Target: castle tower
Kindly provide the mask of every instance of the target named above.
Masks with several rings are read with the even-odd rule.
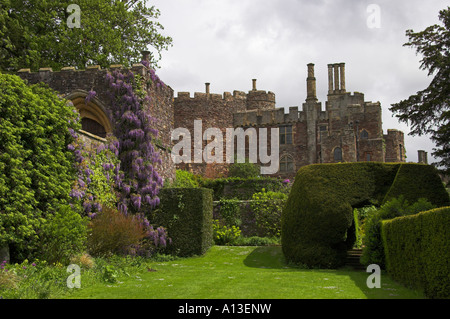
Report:
[[[268,92],[260,90],[257,90],[256,85],[256,79],[252,79],[252,90],[248,92],[247,97],[247,110],[254,110],[275,109],[275,94],[269,90]]]

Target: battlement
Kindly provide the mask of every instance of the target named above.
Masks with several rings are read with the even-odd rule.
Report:
[[[83,70],[77,69],[72,66],[68,66],[64,67],[59,71],[53,71],[51,67],[46,67],[40,68],[37,72],[33,72],[28,68],[20,69],[16,72],[23,76],[28,76],[24,74],[29,74],[30,77],[36,77],[49,76],[50,73],[52,77],[53,76],[61,76],[66,73],[69,72],[79,73],[88,72],[98,71],[102,72],[109,71],[116,69],[126,69],[120,64],[112,64],[109,68],[103,69],[98,65],[94,65],[88,66]],[[138,74],[144,75],[146,70],[150,70],[141,63],[137,63],[133,64],[131,68],[129,68],[133,73]]]
[[[271,125],[279,125],[305,121],[306,117],[305,112],[299,110],[298,106],[289,107],[287,114],[284,108],[280,108],[260,110],[250,110],[243,112],[233,113],[233,123],[234,127],[242,126]]]
[[[401,131],[396,129],[388,129],[386,134],[385,137],[395,138],[396,137],[402,137],[404,136],[404,132]]]
[[[213,101],[239,101],[240,103],[244,102],[247,110],[275,109],[275,95],[272,91],[256,90],[256,79],[253,79],[253,89],[245,93],[244,91],[234,90],[233,93],[227,92],[220,94],[210,92],[210,83],[205,83],[205,92],[194,92],[194,96],[192,98],[190,92],[178,92],[176,97],[173,99],[177,102],[176,104],[187,102],[191,105],[196,103],[197,101],[201,104],[208,100]]]
[[[234,90],[232,95],[230,92],[225,92],[222,94],[212,93],[198,92],[194,92],[194,96],[192,98],[190,92],[178,92],[177,95],[174,99],[178,101],[195,100],[204,101],[209,99],[214,100],[225,100],[223,101],[235,99],[242,100],[246,100],[247,97],[245,93],[241,91],[238,91]]]

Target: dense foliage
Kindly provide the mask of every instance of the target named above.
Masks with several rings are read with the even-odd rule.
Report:
[[[397,217],[415,214],[435,208],[430,202],[424,199],[420,199],[414,203],[410,203],[401,196],[399,198],[391,200],[382,205],[379,209],[372,211],[363,224],[364,233],[363,242],[363,254],[360,261],[365,265],[374,264],[378,264],[381,268],[385,269],[385,253],[381,237],[381,228],[383,220],[391,219]]]
[[[450,279],[449,275],[450,243],[450,207],[442,207],[417,214],[384,221],[382,227],[382,237],[386,255],[386,260],[388,272],[393,278],[409,287],[417,289],[422,289],[427,297],[432,298],[443,298],[448,299],[450,296]]]
[[[448,205],[450,200],[448,194],[443,186],[436,169],[429,165],[415,164],[389,164],[364,162],[366,163],[322,164],[305,166],[298,171],[282,216],[282,238],[283,251],[288,261],[303,263],[311,266],[328,267],[338,267],[345,262],[346,250],[350,246],[348,232],[353,223],[353,208],[374,204],[380,205],[393,198],[403,195],[407,201],[414,202],[423,197],[436,206]]]
[[[163,27],[157,20],[160,14],[159,10],[152,6],[148,5],[146,0],[109,1],[105,0],[80,0],[75,2],[68,0],[38,1],[23,1],[5,0],[0,3],[0,34],[2,41],[0,48],[0,70],[15,71],[20,68],[29,68],[36,70],[41,67],[52,67],[55,71],[67,66],[72,66],[84,69],[86,65],[93,64],[108,67],[112,64],[122,64],[126,66],[138,62],[143,50],[152,49],[151,62],[156,65],[161,56],[161,52],[171,45],[172,39],[160,33]],[[79,26],[71,25],[77,21],[77,10],[68,7],[75,3],[79,9]]]
[[[199,181],[201,187],[209,188],[214,191],[214,200],[227,199],[236,198],[234,199],[251,200],[254,193],[261,192],[264,188],[266,191],[281,192],[288,194],[291,188],[292,184],[289,180],[285,180],[268,177],[249,178],[231,177],[226,178],[208,179],[202,179]]]
[[[200,187],[199,177],[188,171],[182,170],[176,170],[176,174],[175,179],[173,182],[166,182],[163,187],[176,188],[196,188]]]
[[[115,144],[115,137],[108,137],[109,142],[106,146],[104,143],[91,140],[87,143],[85,139],[74,131],[70,133],[76,138],[74,142],[69,145],[69,149],[74,150],[75,160],[75,166],[77,170],[77,177],[73,185],[70,193],[73,205],[79,205],[84,216],[95,217],[97,213],[102,211],[103,206],[113,207],[117,206],[116,183],[121,172],[119,171],[120,165],[118,158],[115,153],[116,151],[115,147],[107,147]]]
[[[450,172],[450,72],[450,6],[445,9],[440,11],[439,15],[442,25],[433,25],[420,32],[415,32],[412,30],[405,31],[409,39],[405,46],[415,47],[418,54],[423,56],[421,63],[420,68],[424,70],[428,70],[428,75],[433,77],[428,87],[393,105],[390,109],[400,120],[410,125],[412,129],[410,134],[415,135],[420,135],[427,134],[431,136],[432,141],[436,143],[436,147],[433,151],[433,155],[440,159],[436,164],[448,173]]]
[[[212,225],[213,221],[212,210],[212,191],[204,188],[163,188],[161,191],[161,202],[158,208],[153,211],[152,221],[160,225],[164,225],[169,233],[173,243],[168,248],[169,252],[183,256],[202,255],[210,248],[213,243],[213,229]]]
[[[260,169],[259,165],[252,163],[250,163],[247,158],[246,161],[242,163],[238,163],[236,159],[235,162],[230,165],[228,175],[229,177],[248,178],[256,178],[260,176]]]
[[[70,217],[78,219],[75,214],[60,216],[59,214],[68,210],[65,206],[70,200],[69,194],[76,172],[73,165],[75,155],[67,148],[74,140],[69,131],[78,128],[76,110],[57,96],[55,92],[41,85],[28,86],[17,76],[0,74],[0,234],[0,246],[9,245],[14,257],[21,260],[40,253],[47,248],[44,244],[43,238],[47,238],[54,229],[47,224],[56,218],[62,228],[64,224],[69,228],[73,221]],[[51,245],[47,240],[46,244]]]
[[[139,214],[135,215],[131,214],[127,215],[109,207],[105,207],[102,212],[92,220],[89,226],[88,247],[88,252],[94,256],[109,257],[113,255],[125,255],[149,257],[161,249],[164,249],[170,241],[164,228],[160,227],[155,230],[145,217]]]
[[[279,237],[281,234],[281,215],[288,196],[286,194],[279,192],[266,192],[264,188],[262,192],[254,193],[250,205],[251,209],[254,213],[257,232],[257,235],[261,237]]]

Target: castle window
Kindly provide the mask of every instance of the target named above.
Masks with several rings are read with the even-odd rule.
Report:
[[[101,124],[94,120],[87,118],[82,118],[81,120],[82,130],[103,138],[107,137],[106,136],[106,132],[105,129]]]
[[[292,144],[292,126],[280,126],[279,129],[280,144],[282,145],[287,144]]]
[[[360,138],[363,139],[368,139],[369,137],[369,136],[368,132],[364,129],[363,129],[360,134]]]
[[[372,152],[365,152],[365,161],[372,161]]]
[[[336,147],[334,150],[334,160],[335,162],[339,162],[342,161],[342,149],[340,147]]]
[[[294,171],[294,162],[291,156],[288,155],[284,155],[280,160],[280,172],[283,173],[290,172]]]

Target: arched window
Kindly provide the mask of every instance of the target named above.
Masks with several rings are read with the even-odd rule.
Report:
[[[295,170],[295,167],[293,159],[290,155],[285,155],[281,157],[280,162],[280,171],[281,173],[292,172]]]
[[[110,121],[108,117],[105,112],[105,109],[101,101],[94,97],[93,99],[86,103],[86,97],[88,94],[88,92],[81,90],[77,90],[66,96],[66,99],[71,100],[74,105],[78,110],[81,118],[82,130],[89,133],[97,136],[101,138],[105,138],[108,133],[112,133],[112,126]]]
[[[360,134],[360,138],[363,139],[368,139],[369,137],[369,136],[368,132],[364,129],[363,129]]]
[[[336,147],[334,150],[334,160],[335,162],[339,162],[342,161],[342,149],[340,147]]]

